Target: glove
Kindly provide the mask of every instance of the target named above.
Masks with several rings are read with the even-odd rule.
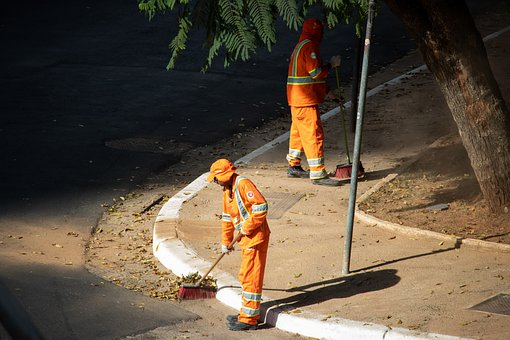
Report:
[[[330,62],[332,68],[339,67],[341,64],[341,57],[338,55],[331,57]]]
[[[224,245],[221,245],[221,253],[225,254],[229,254],[230,252],[234,250],[234,247],[233,247],[229,249],[228,246]]]

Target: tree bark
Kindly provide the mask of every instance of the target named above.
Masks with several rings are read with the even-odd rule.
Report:
[[[427,66],[435,78],[444,96],[456,123],[463,143],[484,197],[492,211],[498,213],[507,213],[510,208],[510,114],[490,68],[484,43],[464,0],[385,0],[389,7],[401,20],[414,37]]]

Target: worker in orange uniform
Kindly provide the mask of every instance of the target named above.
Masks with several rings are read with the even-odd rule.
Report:
[[[236,168],[231,162],[225,159],[219,159],[210,166],[210,172],[207,181],[213,181],[223,187],[222,235],[221,246],[222,253],[229,253],[234,249],[227,246],[233,241],[235,230],[243,235],[238,242],[242,250],[242,257],[239,275],[239,280],[242,286],[242,306],[238,315],[228,315],[227,320],[228,329],[235,331],[252,330],[257,328],[257,321],[260,316],[260,306],[267,252],[269,243],[270,230],[267,221],[268,204],[253,182],[235,172]]]
[[[341,62],[340,56],[333,56],[328,64],[322,64],[319,48],[323,35],[323,23],[317,19],[309,19],[304,22],[299,41],[292,54],[289,65],[287,83],[287,99],[291,110],[292,120],[289,143],[289,152],[286,158],[289,164],[288,177],[295,177],[310,178],[313,184],[335,186],[341,185],[339,181],[330,178],[325,170],[323,145],[324,141],[324,134],[318,104],[323,103],[326,95],[330,96],[326,82],[330,68],[339,67]],[[301,166],[301,157],[304,152],[311,171],[305,171]]]

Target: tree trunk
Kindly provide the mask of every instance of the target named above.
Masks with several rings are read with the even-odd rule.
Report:
[[[482,192],[491,210],[497,213],[507,213],[510,208],[510,115],[489,65],[485,46],[464,0],[385,0],[389,7],[401,20],[414,37],[426,64],[436,80],[447,102],[457,126]]]

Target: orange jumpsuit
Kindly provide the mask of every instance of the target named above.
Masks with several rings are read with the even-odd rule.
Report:
[[[287,82],[287,92],[288,104],[291,108],[292,122],[290,131],[289,150],[287,157],[290,166],[300,166],[303,152],[306,156],[310,169],[310,179],[326,178],[327,174],[325,170],[323,145],[324,141],[324,134],[318,104],[323,103],[327,90],[326,78],[329,72],[329,66],[322,64],[319,51],[319,44],[322,39],[323,25],[318,19],[307,19],[303,25],[303,31],[290,59]]]
[[[238,319],[239,321],[247,324],[256,325],[260,315],[260,306],[267,252],[268,248],[270,231],[266,218],[268,209],[268,205],[265,199],[252,182],[247,178],[234,174],[232,190],[227,189],[223,190],[222,237],[222,245],[229,245],[233,239],[235,230],[245,233],[240,239],[239,244],[242,250],[242,257],[239,275],[239,280],[242,285],[242,305]]]

